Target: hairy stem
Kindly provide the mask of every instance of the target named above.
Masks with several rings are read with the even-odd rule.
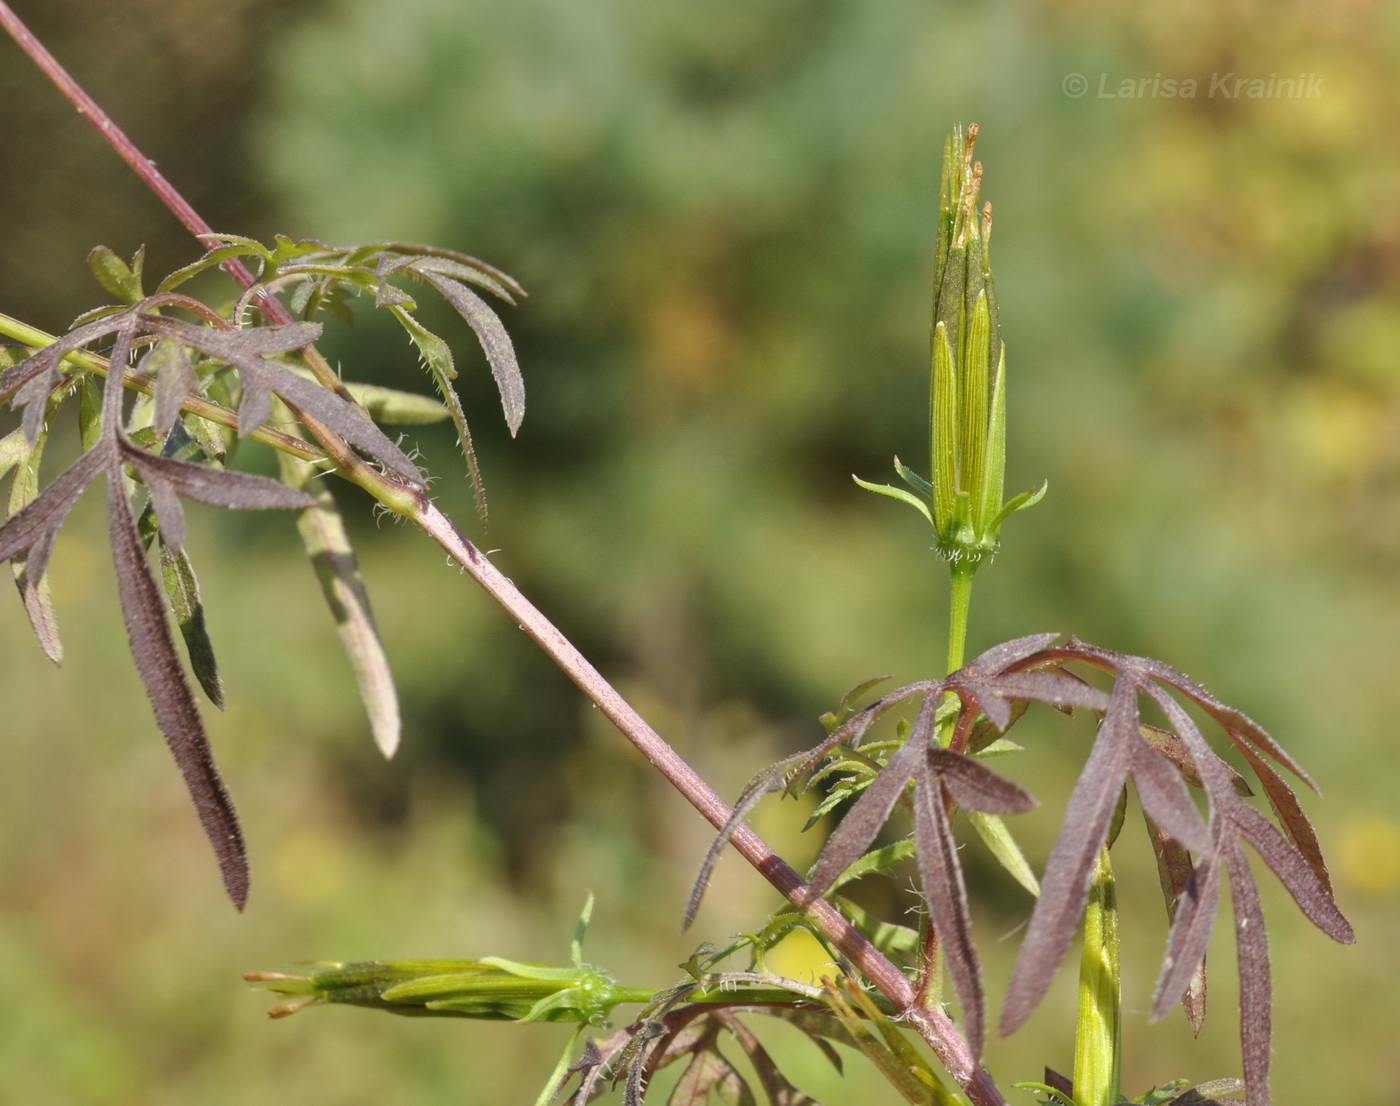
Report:
[[[946,671],[950,674],[963,666],[969,615],[972,584],[977,567],[977,562],[964,560],[951,563],[949,630]]]
[[[1079,994],[1073,1087],[1078,1106],[1109,1106],[1119,1100],[1121,994],[1118,919],[1115,884],[1107,847],[1103,847],[1095,865],[1087,910],[1079,982]]]
[[[732,809],[691,768],[542,613],[432,504],[426,501],[415,521],[462,566],[603,712],[622,733],[717,830],[726,826]],[[750,828],[742,824],[733,834],[730,842],[744,858],[790,901],[804,909],[827,937],[909,1020],[976,1106],[1000,1106],[1004,1100],[985,1071],[978,1066],[950,1019],[939,1010],[910,1009],[916,995],[908,978],[824,899],[812,897],[810,886]]]

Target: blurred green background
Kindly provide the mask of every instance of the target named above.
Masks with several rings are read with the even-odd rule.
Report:
[[[1012,392],[1009,491],[1050,479],[1046,503],[1008,524],[1001,558],[978,578],[970,649],[1047,628],[1167,660],[1265,723],[1309,767],[1328,799],[1310,801],[1359,945],[1336,948],[1269,886],[1275,965],[1276,1102],[1399,1103],[1400,820],[1394,740],[1400,709],[1400,142],[1396,142],[1400,9],[1374,0],[1182,3],[677,0],[219,0],[15,0],[13,5],[215,227],[248,235],[430,242],[475,253],[518,277],[532,297],[504,313],[526,372],[530,412],[512,443],[471,335],[449,319],[493,508],[483,547],[723,793],[820,734],[815,718],[868,675],[927,676],[942,662],[946,583],[917,519],[849,481],[888,478],[892,453],[925,469],[927,313],[941,140],[954,121],[980,122]],[[81,503],[52,567],[69,658],[55,671],[33,645],[17,601],[1,620],[0,1101],[77,1104],[530,1102],[562,1043],[563,1029],[411,1021],[333,1009],[270,1024],[238,974],[313,959],[484,955],[560,962],[587,889],[600,897],[587,954],[634,984],[668,983],[693,945],[755,924],[777,897],[729,858],[690,936],[675,931],[707,830],[442,553],[343,491],[404,702],[404,747],[392,765],[381,761],[289,520],[193,513],[195,552],[231,704],[207,720],[251,842],[255,887],[246,916],[232,912],[124,650],[97,496]],[[0,44],[0,310],[55,331],[105,297],[85,272],[87,249],[148,247],[153,274],[196,256],[184,234],[7,40]],[[1238,1072],[1230,927],[1214,958],[1213,1015],[1196,1043],[1180,1016],[1150,1028],[1144,1015],[1165,929],[1139,829],[1121,874],[1130,917],[1126,1087]],[[1068,972],[1026,1031],[991,1047],[989,1063],[1004,1084],[1070,1065],[1073,1001]],[[1025,824],[1048,835],[1090,738],[1085,726],[1040,718],[1033,749],[1012,769],[1049,807]],[[351,377],[416,388],[426,381],[398,331],[366,316],[323,346]],[[991,992],[1000,998],[1029,900],[972,857]],[[847,1085],[779,1030],[805,1089],[828,1102],[894,1101],[855,1057]],[[436,431],[416,435],[447,511],[479,536],[452,441]],[[801,865],[814,854],[792,803],[759,811],[757,827]],[[1224,76],[1293,79],[1309,96],[1227,96]],[[1196,96],[1163,96],[1166,82],[1190,79]]]

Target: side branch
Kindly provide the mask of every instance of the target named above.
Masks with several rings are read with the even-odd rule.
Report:
[[[577,649],[434,505],[424,499],[422,507],[411,515],[417,525],[443,547],[576,684],[615,726],[718,831],[728,823],[733,811],[608,682]],[[742,824],[732,835],[731,844],[772,886],[811,917],[826,937],[902,1012],[976,1106],[1005,1106],[1005,1101],[986,1071],[979,1066],[951,1020],[940,1011],[914,1008],[915,991],[907,977],[823,898],[812,897],[810,885],[749,827]]]

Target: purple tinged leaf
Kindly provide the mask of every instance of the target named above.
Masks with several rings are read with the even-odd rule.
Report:
[[[887,674],[868,679],[854,686],[843,696],[833,716],[839,718],[852,708],[855,701],[860,698],[880,684],[892,679],[892,675]]]
[[[770,766],[748,783],[733,806],[731,815],[712,842],[697,874],[684,913],[681,930],[685,932],[694,921],[715,866],[733,835],[766,795],[783,788],[785,775],[795,762],[805,759],[806,754],[798,754]]]
[[[127,444],[122,444],[122,459],[132,465],[148,483],[166,483],[180,495],[214,506],[235,509],[303,509],[314,505],[314,499],[306,493],[268,477],[223,469],[219,467],[152,455]]]
[[[199,389],[199,379],[185,351],[175,342],[163,338],[138,362],[138,372],[155,378],[153,426],[159,438],[164,439],[172,429],[187,396]]]
[[[24,406],[24,411],[20,422],[25,438],[31,443],[37,443],[44,434],[50,395],[62,384],[62,377],[56,367],[34,377],[16,392],[13,407]]]
[[[1246,743],[1236,740],[1236,744],[1258,777],[1277,819],[1285,833],[1310,866],[1329,896],[1333,894],[1329,871],[1311,822],[1304,813],[1293,790],[1273,768]]]
[[[516,435],[523,420],[525,408],[525,397],[523,381],[512,344],[498,316],[481,298],[459,281],[437,272],[425,271],[420,274],[439,291],[467,322],[476,334],[489,363],[500,395],[507,424],[512,436]]]
[[[1138,658],[1141,665],[1153,678],[1181,692],[1197,704],[1209,715],[1234,739],[1250,743],[1287,768],[1317,793],[1316,784],[1295,760],[1261,727],[1246,715],[1222,703],[1200,686],[1176,670],[1160,662]]]
[[[57,383],[58,367],[63,357],[88,343],[111,334],[126,325],[127,315],[124,311],[120,317],[107,317],[73,329],[48,346],[36,351],[24,360],[6,370],[0,377],[0,403],[12,398],[27,384],[43,373],[50,374],[53,383]],[[42,389],[45,396],[52,386]]]
[[[1139,727],[1140,735],[1155,751],[1173,764],[1186,782],[1198,788],[1203,788],[1204,784],[1183,741],[1175,734],[1157,727],[1144,724]],[[1243,796],[1249,796],[1253,793],[1244,777],[1226,765],[1236,793]]]
[[[123,490],[120,470],[115,464],[108,469],[109,532],[117,571],[118,587],[129,643],[157,720],[189,790],[200,821],[214,849],[228,894],[240,911],[246,902],[249,885],[246,849],[234,809],[214,762],[198,711],[175,650],[162,603]]]
[[[1005,732],[1012,719],[1012,707],[1006,700],[990,688],[986,683],[963,684],[955,673],[946,682],[949,687],[956,691],[963,704],[962,713],[966,716],[971,706],[973,716],[980,709],[1000,732]]]
[[[1183,736],[1192,751],[1215,805],[1215,817],[1227,826],[1232,836],[1245,836],[1275,872],[1308,918],[1335,939],[1347,943],[1355,938],[1351,927],[1336,906],[1328,886],[1317,874],[1304,854],[1286,840],[1281,832],[1251,807],[1241,801],[1230,786],[1222,762],[1210,752],[1194,723],[1181,707],[1160,689],[1148,686],[1147,691]],[[1223,829],[1216,832],[1217,841],[1226,835]]]
[[[1059,1093],[1065,1095],[1067,1099],[1073,1099],[1073,1084],[1071,1079],[1047,1066],[1044,1070],[1044,1082],[1046,1086]]]
[[[845,816],[825,844],[810,881],[810,895],[814,899],[824,893],[841,873],[862,857],[888,818],[925,753],[915,733],[894,755]],[[931,693],[926,698],[921,715],[929,703],[936,703],[936,696]]]
[[[1133,734],[1138,722],[1136,691],[1127,678],[1119,676],[1110,695],[1110,708],[1066,807],[1063,823],[1041,881],[1042,893],[1034,911],[1017,960],[1001,1019],[1001,1035],[1012,1033],[1023,1024],[1044,995],[1075,934],[1087,898],[1097,856],[1104,843],[1131,763],[1129,748],[1123,739],[1124,730]]]
[[[168,481],[157,478],[145,481],[164,544],[177,552],[183,549],[185,533],[185,515],[178,496]]]
[[[1063,709],[1082,708],[1102,713],[1108,709],[1108,695],[1101,690],[1077,678],[1061,673],[1028,671],[994,675],[985,681],[987,687],[1006,699],[1037,702]]]
[[[753,1103],[752,1095],[737,1071],[718,1051],[704,1050],[695,1053],[667,1101],[668,1106],[706,1106],[713,1090],[722,1100],[739,1103]]]
[[[1230,886],[1235,918],[1236,943],[1240,980],[1242,1066],[1250,1106],[1271,1106],[1269,1075],[1271,1055],[1271,1008],[1272,990],[1268,940],[1263,910],[1255,883],[1238,844],[1231,841],[1226,847],[1225,857],[1230,866]]]
[[[1128,739],[1131,760],[1129,771],[1142,808],[1152,821],[1188,849],[1198,853],[1211,851],[1211,839],[1209,829],[1197,810],[1179,772],[1139,736],[1133,733]]]
[[[271,415],[273,402],[272,395],[264,381],[250,377],[243,381],[243,389],[238,408],[238,421],[237,434],[240,439],[245,438],[265,424]]]
[[[421,257],[411,261],[411,267],[418,272],[435,272],[480,286],[490,291],[513,306],[517,303],[516,294],[523,294],[518,285],[514,285],[515,294],[491,272],[444,257]]]
[[[12,559],[11,570],[32,629],[45,655],[55,664],[61,664],[63,652],[47,569],[57,529],[50,531],[30,548],[27,554],[18,554]],[[31,444],[20,430],[16,430],[0,443],[0,477],[12,467],[16,467],[10,490],[6,518],[23,509],[38,496],[39,474],[46,439],[44,435]]]
[[[1060,635],[1056,632],[1031,635],[1011,640],[991,648],[972,660],[964,667],[983,673],[999,673],[1040,651],[1057,639]]]
[[[943,784],[959,807],[968,810],[1000,815],[1026,813],[1038,805],[1037,800],[1022,788],[990,769],[974,758],[934,746],[927,749],[930,770],[942,779]]]
[[[392,259],[390,263],[396,268],[409,264],[419,264],[444,271],[450,271],[437,265],[439,261],[455,262],[466,270],[484,277],[506,289],[508,293],[502,296],[514,304],[514,297],[525,297],[526,293],[520,284],[506,273],[475,257],[456,251],[416,243],[386,242],[362,249],[363,255],[367,257],[378,251],[386,251],[391,255],[408,255]]]
[[[1329,888],[1324,885],[1301,852],[1290,843],[1278,829],[1256,810],[1241,803],[1237,810],[1230,811],[1230,818],[1237,835],[1250,843],[1288,891],[1306,917],[1325,933],[1340,943],[1349,944],[1355,941],[1354,930],[1336,905]]]
[[[763,1086],[771,1106],[821,1106],[816,1101],[797,1088],[788,1080],[752,1031],[745,1023],[727,1013],[715,1014],[715,1020],[725,1025],[744,1052]]]
[[[64,654],[50,582],[46,570],[56,534],[50,533],[34,545],[25,561],[16,560],[12,565],[15,577],[30,626],[43,652],[56,665],[61,664]]]
[[[980,964],[973,940],[966,890],[942,790],[934,780],[924,779],[917,784],[914,808],[920,877],[932,924],[942,946],[950,977],[963,1009],[963,1034],[975,1061],[981,1058],[985,1035],[985,999]]]
[[[1169,921],[1175,921],[1179,902],[1190,885],[1195,872],[1190,855],[1180,842],[1168,835],[1145,816],[1145,823],[1157,863],[1160,884]],[[1195,1035],[1199,1036],[1206,1014],[1207,981],[1204,955],[1201,955],[1182,995],[1182,1005]],[[1157,987],[1154,991],[1154,1007],[1160,998],[1164,983],[1174,961],[1170,940]],[[1172,1001],[1167,998],[1160,1016],[1164,1016]]]
[[[1219,904],[1222,861],[1212,856],[1199,862],[1177,898],[1161,972],[1153,993],[1151,1020],[1156,1021],[1164,1017],[1190,987],[1205,957]]]
[[[1213,811],[1217,811],[1235,795],[1230,773],[1225,763],[1211,748],[1193,719],[1177,701],[1161,687],[1149,681],[1143,681],[1139,688],[1163,713],[1185,745],[1210,800]]]
[[[105,449],[94,449],[82,455],[67,469],[60,473],[38,497],[0,526],[0,562],[5,560],[43,540],[50,541],[63,524],[79,496],[103,468],[112,451]]]
[[[145,316],[142,322],[148,329],[239,369],[246,396],[249,388],[261,388],[273,392],[408,480],[421,486],[424,477],[415,465],[358,407],[318,384],[264,358],[269,355],[288,352],[308,346],[321,335],[321,324],[301,322],[279,326],[224,330],[196,326],[175,318]],[[240,433],[246,422],[240,410]]]
[[[359,408],[317,384],[270,362],[264,362],[262,366],[242,370],[264,378],[265,386],[275,392],[296,409],[304,412],[371,456],[398,475],[420,487],[425,481],[422,471]]]

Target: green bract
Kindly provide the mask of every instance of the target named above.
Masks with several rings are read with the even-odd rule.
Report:
[[[1005,467],[1005,356],[988,248],[992,214],[990,202],[978,211],[983,165],[972,160],[977,131],[975,123],[965,133],[956,128],[945,143],[931,329],[931,481],[925,480],[895,458],[896,471],[914,491],[856,480],[864,488],[908,502],[922,513],[936,531],[938,551],[952,564],[975,566],[996,551],[1002,522],[1011,514],[1040,500],[1046,485],[1002,503]]]

